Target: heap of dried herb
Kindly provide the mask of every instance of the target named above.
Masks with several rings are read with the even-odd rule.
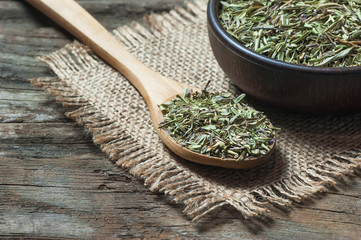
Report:
[[[311,66],[340,67],[361,66],[361,0],[260,0],[256,1],[252,0],[228,0],[226,1],[221,1],[221,7],[219,16],[221,23],[226,31],[245,46],[257,52],[278,60],[290,63],[307,65]]]
[[[211,156],[222,158],[230,158],[238,160],[262,156],[270,150],[269,147],[275,140],[274,129],[264,114],[250,107],[243,102],[244,93],[236,98],[231,94],[212,94],[204,90],[201,92],[192,93],[189,89],[185,89],[183,96],[179,95],[172,101],[159,105],[164,115],[164,120],[159,127],[164,129],[182,146],[192,151]]]

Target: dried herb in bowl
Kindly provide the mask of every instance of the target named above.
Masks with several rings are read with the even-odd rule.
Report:
[[[266,154],[270,150],[269,146],[275,141],[275,129],[263,113],[255,110],[243,102],[244,93],[236,98],[231,94],[212,94],[204,90],[201,92],[193,92],[186,88],[182,96],[178,95],[175,99],[160,106],[164,116],[164,120],[159,127],[164,129],[182,146],[192,151],[211,156],[222,158],[229,158],[239,160],[250,158],[259,157]]]
[[[335,67],[340,67],[361,66],[361,0],[310,0],[306,1],[290,0],[286,1],[274,0],[260,0],[256,1],[246,0],[228,0],[221,2],[219,14],[220,21],[224,29],[246,47],[272,58],[289,63],[312,66]]]

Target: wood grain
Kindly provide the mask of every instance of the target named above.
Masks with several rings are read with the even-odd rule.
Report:
[[[122,239],[126,238],[201,239],[361,239],[361,177],[356,178],[337,189],[333,189],[313,200],[297,206],[291,211],[275,209],[269,217],[251,221],[242,219],[237,212],[230,208],[225,207],[196,223],[192,223],[182,214],[183,206],[172,202],[161,194],[149,192],[141,180],[118,168],[92,143],[91,136],[73,122],[64,116],[65,109],[50,96],[43,91],[30,85],[26,79],[43,76],[54,76],[45,65],[36,60],[36,57],[53,51],[72,41],[70,36],[22,1],[6,1],[0,1],[0,238],[73,239]],[[142,20],[143,14],[153,11],[162,11],[170,8],[181,1],[166,0],[131,1],[127,0],[109,0],[97,1],[78,1],[109,30],[133,20]]]

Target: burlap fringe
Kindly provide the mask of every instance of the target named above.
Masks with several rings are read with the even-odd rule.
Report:
[[[334,155],[321,164],[310,164],[307,170],[300,175],[293,175],[268,185],[256,189],[250,192],[245,192],[241,197],[227,196],[220,194],[201,184],[184,169],[171,162],[164,163],[160,158],[140,144],[122,126],[122,122],[127,119],[112,119],[101,111],[93,106],[89,100],[82,97],[82,93],[71,87],[68,77],[70,73],[95,70],[101,62],[88,48],[75,41],[75,42],[54,53],[41,58],[61,79],[49,78],[31,79],[32,84],[44,88],[65,106],[79,107],[78,109],[67,113],[67,116],[73,119],[92,133],[94,142],[100,145],[101,149],[118,165],[128,169],[131,173],[143,178],[152,191],[159,191],[172,197],[177,202],[183,202],[186,206],[184,212],[194,221],[224,205],[230,205],[237,209],[245,218],[253,217],[265,214],[268,210],[270,205],[289,206],[294,202],[300,202],[318,192],[324,191],[326,186],[336,184],[338,178],[354,174],[355,170],[360,168],[361,160],[361,151],[354,149]],[[132,27],[124,26],[114,30],[114,35],[128,48],[136,48],[143,40],[153,38],[172,30],[175,26],[179,27],[197,19],[204,14],[207,4],[203,0],[186,4],[186,9],[178,7],[168,13],[147,15],[145,17],[151,31],[136,22],[132,23]]]

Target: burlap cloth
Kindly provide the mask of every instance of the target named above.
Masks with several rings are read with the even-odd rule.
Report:
[[[254,107],[266,113],[274,124],[282,129],[279,133],[276,150],[268,162],[256,168],[245,170],[234,170],[200,165],[181,159],[170,152],[161,142],[154,129],[145,103],[135,88],[120,74],[94,55],[85,45],[75,42],[57,51],[41,58],[60,78],[43,78],[31,80],[34,85],[40,86],[57,97],[57,100],[67,106],[76,106],[77,110],[73,110],[66,114],[83,126],[93,134],[93,139],[110,158],[118,165],[144,180],[151,190],[162,192],[176,201],[183,202],[186,206],[184,212],[191,218],[195,220],[224,205],[231,205],[247,218],[266,213],[272,205],[289,206],[310,197],[330,186],[337,184],[344,177],[354,174],[360,169],[361,157],[361,113],[338,116],[314,116],[299,114],[292,114],[259,105]],[[165,14],[145,16],[150,29],[136,23],[120,27],[114,31],[115,35],[131,53],[151,68],[170,78],[201,88],[211,79],[208,91],[217,91],[239,93],[222,71],[213,56],[208,40],[206,24],[206,2],[186,3],[184,8],[177,8]]]

